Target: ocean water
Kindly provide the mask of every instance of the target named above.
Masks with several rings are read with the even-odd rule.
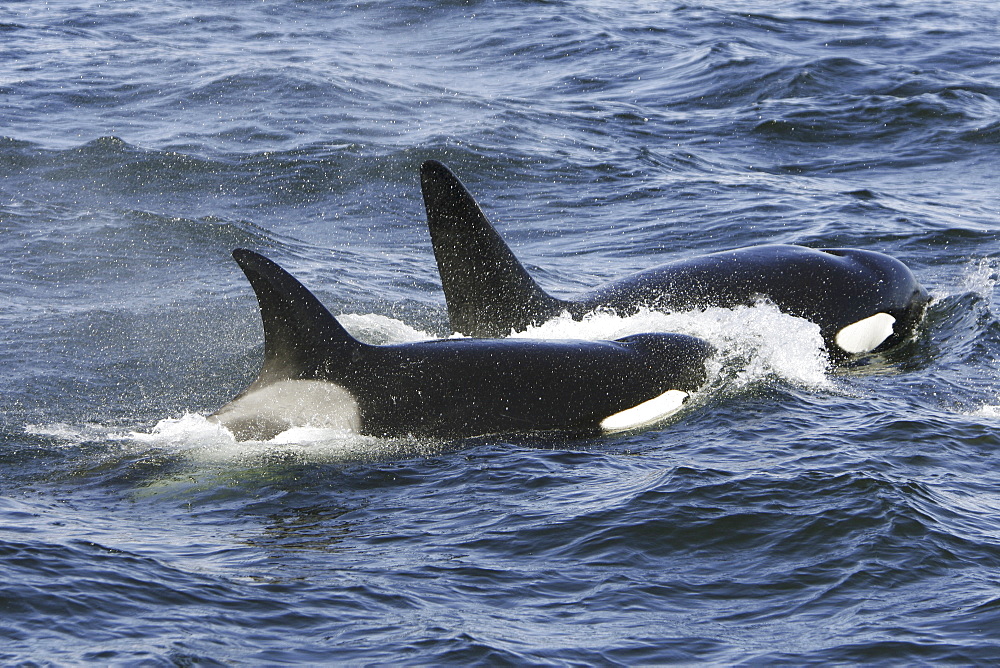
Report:
[[[1000,662],[1000,320],[995,287],[1000,269],[1000,9],[988,2],[602,2],[595,0],[150,2],[56,1],[0,4],[0,661],[5,665],[346,665],[985,664]],[[682,331],[706,337],[721,350],[708,387],[672,422],[644,432],[589,440],[485,437],[460,441],[382,440],[302,427],[263,443],[239,443],[204,419],[253,379],[263,346],[254,295],[229,254],[235,246],[259,250],[295,273],[361,338],[378,344],[451,335],[424,220],[417,170],[425,159],[443,160],[464,181],[541,285],[560,296],[672,259],[765,242],[873,249],[906,261],[935,298],[916,341],[845,368],[830,368],[816,328],[768,306],[555,321],[528,333],[535,336],[604,338],[642,331]]]

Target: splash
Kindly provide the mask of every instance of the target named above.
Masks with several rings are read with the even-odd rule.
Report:
[[[1000,276],[1000,258],[982,258],[968,262],[962,279],[961,293],[973,293],[988,301],[992,299],[995,287]]]
[[[987,404],[967,414],[973,417],[979,417],[991,419],[996,419],[1000,418],[1000,405],[991,405]]]
[[[738,391],[761,381],[776,379],[793,384],[818,389],[830,389],[832,385],[828,373],[830,363],[818,325],[783,313],[771,302],[761,301],[752,306],[742,306],[730,309],[713,307],[674,313],[667,313],[646,309],[625,318],[609,312],[596,312],[576,322],[567,314],[513,336],[527,338],[551,338],[614,339],[645,332],[666,332],[686,334],[707,340],[716,347],[718,370],[729,389]]]
[[[74,425],[60,422],[46,425],[34,424],[25,425],[24,430],[25,434],[47,438],[68,447],[119,439],[122,434],[100,424],[88,423],[80,425]]]
[[[379,345],[394,343],[404,343],[421,341],[435,338],[432,334],[416,329],[397,319],[377,314],[341,314],[336,318],[352,336],[368,343]]]
[[[277,461],[293,461],[297,463],[329,463],[426,454],[440,450],[443,444],[428,440],[404,439],[381,439],[360,435],[345,429],[310,426],[298,426],[287,429],[266,440],[238,441],[232,432],[205,416],[197,413],[187,413],[180,417],[161,420],[148,432],[130,432],[127,438],[153,449],[174,453],[200,464],[236,464],[252,467],[271,464]]]

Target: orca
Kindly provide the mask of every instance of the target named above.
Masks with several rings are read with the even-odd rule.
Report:
[[[571,300],[550,296],[533,279],[495,229],[467,189],[444,164],[430,159],[421,165],[421,183],[429,230],[453,330],[472,337],[500,337],[535,326],[565,312],[577,319],[602,308],[624,316],[634,314],[644,307],[669,312],[714,306],[728,308],[769,300],[785,313],[817,323],[831,357],[838,362],[862,354],[887,350],[913,337],[930,297],[903,262],[877,252],[848,248],[818,249],[793,245],[759,245],[677,260],[621,278]]]
[[[276,263],[250,250],[238,249],[232,253],[256,293],[264,332],[264,359],[258,376],[243,393],[209,417],[243,440],[266,440],[292,427],[309,426],[336,428],[371,436],[459,437],[555,431],[571,435],[592,435],[628,431],[651,425],[678,411],[688,396],[707,381],[706,362],[715,351],[702,339],[678,334],[642,333],[613,341],[557,341],[522,339],[446,339],[390,345],[368,345],[353,338],[311,292]]]

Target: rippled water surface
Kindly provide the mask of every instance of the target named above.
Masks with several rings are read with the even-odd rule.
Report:
[[[995,289],[1000,262],[1000,10],[986,2],[486,2],[8,2],[0,6],[0,638],[0,663],[10,664],[480,664],[627,665],[672,663],[994,663],[1000,661],[1000,336]],[[385,440],[299,428],[268,442],[240,443],[205,419],[254,378],[263,346],[255,299],[229,252],[247,246],[273,258],[307,283],[359,338],[380,344],[451,335],[424,219],[417,168],[425,159],[443,160],[464,181],[541,285],[565,296],[664,261],[764,242],[873,249],[903,259],[935,297],[918,339],[886,355],[831,369],[816,328],[768,306],[548,322],[531,336],[605,338],[645,331],[683,331],[710,339],[721,352],[713,381],[678,418],[654,430],[593,440],[485,437],[460,441]]]

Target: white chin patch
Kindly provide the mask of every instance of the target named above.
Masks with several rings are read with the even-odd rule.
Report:
[[[606,433],[614,433],[634,429],[657,422],[680,410],[689,394],[679,390],[670,390],[654,398],[612,415],[601,421],[600,426]]]
[[[849,353],[855,354],[868,352],[874,349],[892,335],[895,318],[887,313],[879,313],[847,326],[840,330],[835,337],[835,341],[840,348]]]

